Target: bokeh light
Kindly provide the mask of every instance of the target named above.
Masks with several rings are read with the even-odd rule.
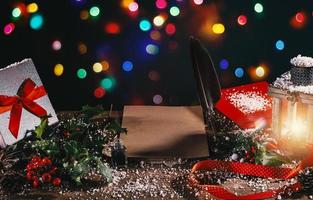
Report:
[[[158,105],[162,103],[163,101],[163,97],[161,95],[157,94],[158,95],[154,95],[153,98],[153,102]]]
[[[154,16],[153,22],[155,26],[159,27],[163,25],[165,21],[164,17],[160,15],[159,15],[155,17]]]
[[[156,45],[152,44],[148,44],[146,47],[146,52],[151,55],[155,55],[158,54],[159,50],[159,47]]]
[[[260,3],[256,3],[254,7],[255,12],[260,13],[264,12],[263,11],[263,5]]]
[[[222,59],[219,64],[219,65],[222,70],[226,70],[229,66],[229,63],[227,59]]]
[[[56,51],[60,50],[62,47],[62,45],[60,41],[58,40],[56,40],[52,42],[52,49]]]
[[[78,50],[80,54],[86,54],[88,49],[87,48],[86,44],[85,44],[81,42],[78,44]]]
[[[113,87],[113,83],[112,79],[108,78],[103,78],[105,79],[102,79],[100,83],[101,87],[102,87],[107,90],[109,90]]]
[[[100,9],[96,6],[92,7],[91,7],[89,11],[89,14],[94,17],[97,17],[100,13]]]
[[[106,93],[105,89],[101,87],[97,87],[94,91],[94,95],[96,98],[100,98],[104,97],[105,93]]]
[[[35,30],[37,30],[41,29],[41,28],[43,25],[44,20],[43,19],[42,15],[38,14],[35,14],[31,17],[30,22],[30,27]]]
[[[18,7],[17,7],[13,9],[12,12],[12,16],[16,18],[20,17],[22,13],[21,9]]]
[[[83,20],[87,20],[89,17],[89,12],[86,10],[82,10],[80,13],[80,18]]]
[[[114,22],[109,22],[111,23],[107,23],[105,26],[105,29],[106,33],[111,34],[119,34],[121,30],[120,25],[118,23]]]
[[[167,6],[167,1],[165,0],[156,0],[155,4],[157,8],[162,9],[166,8]]]
[[[54,74],[57,76],[61,76],[63,74],[64,70],[64,68],[62,64],[56,64],[54,68]]]
[[[172,23],[168,23],[170,24],[167,24],[165,28],[165,32],[169,35],[171,35],[175,34],[176,30],[176,26]]]
[[[237,67],[235,70],[235,76],[239,78],[242,78],[244,74],[244,69],[241,67]]]
[[[194,3],[197,5],[201,5],[203,2],[203,0],[194,0]]]
[[[14,23],[10,23],[6,25],[5,26],[3,30],[5,35],[9,35],[14,31],[15,27]]]
[[[27,7],[27,12],[30,13],[34,13],[38,11],[38,5],[35,3],[30,3]]]
[[[247,17],[245,15],[241,15],[239,16],[238,16],[237,20],[238,24],[242,26],[246,25],[247,21]]]
[[[159,31],[155,30],[151,31],[150,34],[151,39],[152,39],[156,41],[160,40],[161,39],[161,35]]]
[[[87,75],[87,71],[85,69],[81,68],[77,70],[77,77],[80,79],[85,79]]]
[[[122,67],[124,71],[129,72],[133,70],[133,63],[130,61],[125,61],[124,63],[123,61]]]
[[[103,71],[108,71],[110,66],[109,62],[105,60],[104,60],[101,62],[102,68]]]
[[[305,19],[305,14],[301,12],[297,12],[299,13],[296,13],[295,18],[298,23],[303,23]]]
[[[151,24],[148,20],[144,19],[140,21],[139,26],[142,31],[149,31],[151,28]]]
[[[177,17],[180,13],[180,9],[178,7],[174,6],[170,8],[170,14],[175,17],[176,15]]]
[[[281,40],[277,40],[275,44],[277,50],[281,50],[280,51],[284,49],[285,47],[285,45],[283,41]]]
[[[159,81],[160,79],[160,75],[158,71],[153,70],[151,71],[150,71],[148,75],[150,80],[153,81]]]
[[[93,70],[95,73],[99,73],[102,72],[103,68],[101,63],[97,62],[93,64]]]
[[[225,28],[223,24],[219,23],[215,23],[217,24],[213,24],[212,29],[213,33],[218,34],[223,34],[225,32]]]
[[[255,71],[256,76],[260,78],[261,78],[265,75],[265,71],[263,67],[264,66],[258,66]]]
[[[128,8],[130,3],[134,2],[132,1],[134,0],[122,0],[121,2],[121,6],[124,8]]]
[[[132,2],[128,5],[128,9],[132,12],[136,12],[138,9],[139,8],[138,3],[134,2]]]

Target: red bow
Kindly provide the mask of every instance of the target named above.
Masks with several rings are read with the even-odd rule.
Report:
[[[30,112],[38,117],[43,117],[47,115],[47,111],[35,102],[33,101],[39,98],[46,95],[46,92],[43,86],[36,87],[36,84],[32,80],[28,78],[23,82],[19,88],[16,96],[10,96],[0,95],[0,114],[11,110],[10,117],[9,125],[9,129],[13,136],[17,139],[19,130],[22,111],[23,108]]]

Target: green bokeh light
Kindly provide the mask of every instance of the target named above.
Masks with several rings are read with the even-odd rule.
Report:
[[[20,17],[21,13],[21,12],[20,8],[14,8],[12,11],[12,16],[16,18]]]
[[[97,6],[93,6],[95,7],[90,8],[89,12],[91,16],[95,17],[99,15],[100,14],[100,10]]]
[[[174,6],[170,8],[170,14],[173,16],[178,16],[180,13],[180,11],[178,7]]]
[[[87,71],[86,70],[81,68],[82,69],[78,69],[77,72],[77,77],[81,79],[82,79],[86,78],[87,74]]]
[[[101,87],[107,90],[109,90],[113,88],[115,84],[115,80],[111,77],[106,78],[102,79],[100,83]]]
[[[255,12],[259,13],[263,12],[263,5],[259,3],[256,3],[254,7]]]

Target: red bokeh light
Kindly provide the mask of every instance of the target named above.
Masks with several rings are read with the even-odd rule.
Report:
[[[120,33],[121,29],[120,31],[120,25],[114,22],[111,22],[105,25],[105,29],[106,33],[111,34],[116,34]]]
[[[176,28],[174,24],[170,23],[166,25],[165,31],[168,35],[172,35],[175,34],[176,30]]]
[[[243,26],[246,25],[247,21],[247,17],[244,15],[240,15],[237,19],[238,24]]]
[[[95,89],[94,92],[94,96],[97,98],[101,98],[105,95],[106,91],[101,87],[99,87]]]

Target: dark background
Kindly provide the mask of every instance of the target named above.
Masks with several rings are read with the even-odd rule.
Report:
[[[137,14],[132,14],[126,9],[121,7],[121,1],[115,0],[59,0],[21,1],[1,0],[0,11],[0,66],[4,67],[9,64],[27,58],[32,58],[34,62],[56,110],[75,110],[86,104],[93,105],[102,104],[108,107],[112,103],[117,109],[126,104],[141,104],[154,105],[153,96],[159,93],[163,98],[162,105],[188,105],[197,104],[197,99],[188,47],[188,35],[194,35],[200,38],[211,54],[220,78],[222,87],[229,87],[263,80],[273,81],[275,77],[288,70],[290,58],[298,54],[313,56],[313,24],[312,20],[313,2],[309,0],[295,0],[255,1],[239,0],[217,1],[207,0],[201,5],[195,5],[192,0],[174,1],[168,1],[168,6],[162,10],[156,8],[154,0],[138,0],[139,8]],[[24,14],[18,19],[13,19],[12,10],[19,3],[27,4],[36,2],[44,19],[44,24],[40,30],[32,30],[28,24],[32,14]],[[160,13],[167,14],[168,18],[163,27],[158,29],[162,36],[160,41],[153,41],[149,35],[150,31],[146,32],[140,30],[138,24],[142,18],[152,21],[154,17]],[[101,98],[94,97],[94,92],[104,77],[113,77],[117,83]],[[80,19],[80,11],[88,10],[93,6],[98,6],[101,12],[98,17],[85,20]],[[110,64],[109,71],[97,74],[92,71],[92,64],[106,59]],[[110,22],[115,22],[120,25],[121,32],[117,34],[108,34],[104,29],[104,25]],[[222,35],[214,35],[210,30],[213,23],[223,23],[226,30]],[[145,46],[151,43],[157,45],[161,51],[156,55],[150,55],[146,53]],[[176,33],[170,36],[165,33],[164,28],[167,23],[173,23],[176,27]],[[260,65],[264,66],[266,70],[266,76],[258,79],[255,75],[255,68]],[[126,60],[133,61],[134,69],[130,72],[123,71],[121,65]],[[53,74],[54,66],[60,62],[64,67],[64,73],[58,77]],[[298,12],[302,12],[305,17],[304,21],[295,25],[290,23]],[[3,33],[4,26],[11,22],[15,24],[15,29],[9,36]],[[79,67],[87,70],[88,74],[85,79],[77,79],[76,72]],[[56,38],[62,42],[62,48],[59,52],[52,50],[51,45]],[[169,8],[174,5],[180,8],[180,15],[176,17],[169,15]],[[85,43],[88,48],[87,54],[80,54],[76,46],[81,42]],[[241,26],[236,22],[239,15],[246,15],[248,20],[246,26]],[[234,73],[235,69],[240,66],[246,70],[243,78],[237,78]],[[149,80],[149,74],[152,70],[159,73],[160,79],[156,81]],[[254,5],[258,2],[263,4],[264,10],[261,14],[254,11]],[[228,60],[229,66],[226,70],[220,69],[219,63],[223,58]],[[281,51],[276,49],[275,44],[277,40],[284,40],[285,48]],[[176,49],[168,48],[174,44],[178,45]],[[208,34],[203,34],[202,29],[208,30]],[[4,80],[0,80],[0,84],[5,84]],[[206,20],[211,24],[207,25]]]

